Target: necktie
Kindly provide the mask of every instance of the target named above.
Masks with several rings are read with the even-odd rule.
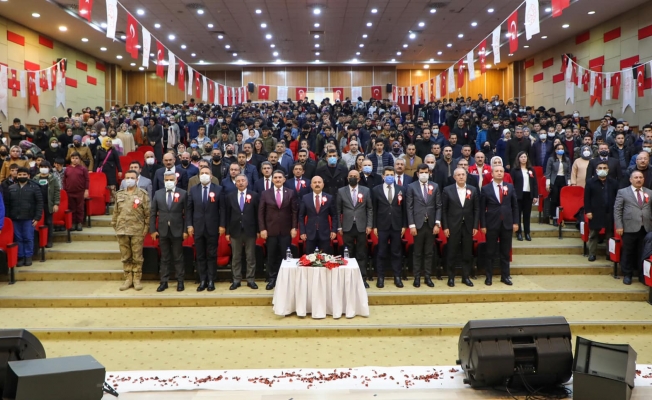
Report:
[[[499,184],[498,187],[499,194],[499,198],[501,205],[503,202],[503,196],[502,185]]]
[[[168,209],[170,209],[172,204],[172,191],[167,191],[167,205]]]
[[[276,202],[279,209],[281,208],[281,196],[280,189],[277,189],[276,196]]]
[[[353,205],[355,206],[356,202],[357,195],[356,197],[357,192],[357,188],[354,188],[351,194],[351,197]]]
[[[428,197],[427,192],[426,184],[423,184],[423,195],[424,201],[427,201]]]
[[[320,212],[321,202],[320,203],[319,195],[315,195],[315,208],[317,213],[319,213]]]
[[[398,186],[402,186],[402,181],[400,175],[398,178],[398,183],[397,181]]]
[[[207,201],[208,194],[207,190],[207,186],[204,186],[203,189],[203,194],[202,199],[203,203],[206,203]]]
[[[242,212],[244,208],[244,192],[240,192],[239,206],[241,211]]]
[[[268,190],[269,188],[269,180],[270,179],[266,178],[265,183],[265,190]]]
[[[299,193],[300,189],[300,181],[299,179],[295,179],[296,181],[296,192]]]
[[[640,189],[636,189],[637,199],[639,207],[643,204],[640,192]]]
[[[391,204],[393,200],[392,187],[391,185],[388,185],[388,193],[387,198],[388,196],[388,202]]]

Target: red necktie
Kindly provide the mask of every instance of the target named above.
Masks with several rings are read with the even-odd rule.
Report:
[[[296,182],[296,192],[298,193],[300,190],[300,181],[298,180],[296,180],[297,184]]]
[[[402,186],[402,183],[400,175],[398,178],[398,186]]]
[[[315,195],[315,204],[316,212],[319,213],[320,211],[320,207],[321,205],[319,199],[319,195]]]
[[[642,206],[643,203],[642,200],[640,193],[640,189],[636,189],[637,194],[637,198],[639,207]]]
[[[498,185],[499,193],[499,197],[501,205],[503,201],[503,194],[502,185]]]
[[[266,178],[265,183],[265,189],[268,190],[269,188],[269,180],[270,179]]]

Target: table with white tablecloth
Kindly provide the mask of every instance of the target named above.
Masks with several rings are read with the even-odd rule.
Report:
[[[302,317],[311,314],[312,318],[319,319],[331,315],[335,318],[340,318],[343,314],[348,318],[352,318],[358,315],[368,317],[369,313],[368,297],[357,261],[350,258],[347,265],[342,265],[331,270],[323,267],[303,267],[297,265],[297,259],[283,260],[277,277],[273,300],[273,309],[275,314],[285,316],[294,313]]]

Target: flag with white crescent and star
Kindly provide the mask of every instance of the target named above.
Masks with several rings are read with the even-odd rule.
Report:
[[[163,64],[165,48],[157,39],[157,60],[156,75],[163,79],[165,77],[164,74],[164,66]]]
[[[79,14],[82,18],[87,19],[88,22],[91,22],[91,15],[93,3],[93,0],[79,0],[78,6]]]
[[[295,90],[295,100],[298,101],[302,101],[306,96],[307,92],[307,88],[305,87],[296,87]]]
[[[29,92],[28,101],[28,110],[33,107],[38,112],[40,112],[39,102],[39,98],[37,92],[37,87],[36,76],[37,72],[32,71],[28,71],[28,94]]]
[[[340,100],[338,101],[343,101],[344,97],[344,88],[342,87],[335,87],[337,88],[333,88],[333,93],[334,101]]]
[[[127,14],[126,43],[126,50],[134,59],[138,59],[138,28],[137,30],[138,23],[134,17],[130,14]]]
[[[258,88],[258,100],[269,100],[269,93],[270,87],[267,85],[259,85]]]
[[[644,97],[645,81],[645,64],[641,64],[636,67],[636,79],[637,93],[638,97]]]
[[[180,59],[177,61],[179,62],[178,79],[178,86],[181,91],[185,91],[185,77],[184,73],[185,69],[185,65],[183,61]]]
[[[380,86],[371,86],[371,94],[373,99],[378,100],[382,100],[382,87]]]
[[[516,10],[508,17],[508,29],[509,37],[510,53],[515,53],[518,49],[518,10]]]

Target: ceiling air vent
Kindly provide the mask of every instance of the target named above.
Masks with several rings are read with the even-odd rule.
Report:
[[[316,34],[320,35],[324,35],[325,32],[322,30],[312,30],[308,33],[311,35],[315,35]]]
[[[431,9],[440,9],[445,8],[450,5],[450,1],[435,1],[427,4],[426,8]]]
[[[203,4],[199,3],[187,3],[189,4],[185,4],[185,7],[192,10],[204,9],[205,7]]]

